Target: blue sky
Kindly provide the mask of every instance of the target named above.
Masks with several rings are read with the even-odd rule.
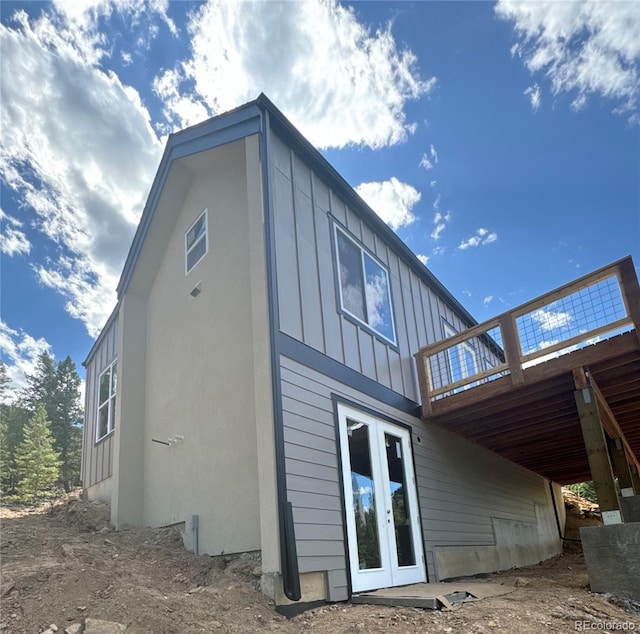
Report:
[[[115,303],[115,288],[167,135],[266,93],[480,322],[628,254],[640,265],[640,2],[511,1],[489,2],[209,2],[203,3],[129,0],[66,2],[2,2],[0,32],[2,137],[0,144],[2,230],[0,350],[17,389],[42,350],[81,363]]]

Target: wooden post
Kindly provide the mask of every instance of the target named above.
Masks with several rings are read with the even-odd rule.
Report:
[[[430,376],[427,369],[428,357],[422,353],[419,352],[414,355],[418,376],[419,389],[422,403],[421,402],[422,419],[425,420],[431,418],[432,412],[430,390]]]
[[[619,267],[619,279],[626,308],[629,315],[634,323],[637,337],[640,343],[640,287],[633,263],[632,259],[629,257],[620,262]]]
[[[618,524],[623,522],[611,464],[593,387],[587,386],[574,392],[575,399],[578,411],[593,482],[604,524]]]
[[[521,349],[515,319],[511,313],[506,313],[500,316],[499,321],[504,349],[505,354],[509,369],[513,386],[518,386],[524,384],[524,376],[521,361]]]
[[[615,473],[617,476],[620,490],[623,497],[629,497],[634,495],[634,492],[630,468],[621,438],[612,439],[608,438],[607,441],[609,452]]]
[[[632,465],[630,470],[631,472],[631,476],[635,495],[640,495],[640,474],[637,465]]]

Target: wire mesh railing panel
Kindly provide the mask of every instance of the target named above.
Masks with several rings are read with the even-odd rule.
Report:
[[[516,324],[522,352],[524,356],[552,347],[577,337],[583,337],[583,345],[589,345],[588,334],[589,333],[625,318],[627,314],[617,276],[612,275],[554,301],[542,307],[517,317]]]
[[[497,326],[483,334],[462,339],[456,336],[455,341],[451,346],[428,357],[428,371],[430,379],[430,391],[438,393],[436,398],[470,388],[505,375],[504,364],[505,360],[502,348],[502,338],[500,330]],[[444,389],[452,385],[456,387],[450,391]]]

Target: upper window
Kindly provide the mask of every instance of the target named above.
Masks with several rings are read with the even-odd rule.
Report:
[[[191,226],[185,234],[185,274],[188,274],[206,254],[208,250],[208,233],[207,229],[208,221],[208,209],[205,208],[201,214]]]
[[[101,373],[99,380],[98,415],[98,422],[96,436],[96,442],[114,430],[115,424],[116,391],[117,385],[117,364],[115,361]]]
[[[346,313],[371,329],[390,343],[396,344],[388,271],[377,260],[335,225],[335,232],[339,286],[342,310]]]

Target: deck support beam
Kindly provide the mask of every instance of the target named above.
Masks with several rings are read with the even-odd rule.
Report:
[[[576,390],[574,394],[593,481],[604,524],[617,524],[622,523],[622,517],[618,495],[616,490],[613,472],[601,419],[597,404],[595,392],[591,386],[586,386]]]
[[[628,462],[624,446],[622,442],[621,438],[612,439],[608,437],[607,441],[609,452],[615,473],[618,479],[619,488],[623,497],[629,497],[634,495],[634,491],[630,466]]]
[[[634,492],[635,495],[640,495],[640,473],[638,467],[634,463],[630,468]]]

